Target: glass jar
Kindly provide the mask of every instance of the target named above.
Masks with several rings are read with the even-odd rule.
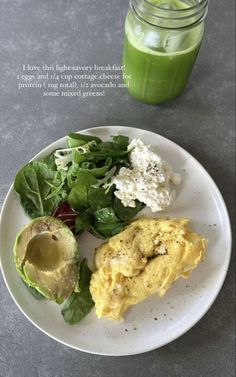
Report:
[[[130,8],[127,15],[125,23],[125,36],[123,56],[123,74],[124,80],[131,95],[146,103],[153,104],[159,104],[175,98],[182,93],[186,85],[199,51],[204,31],[204,19],[207,13],[208,4],[208,0],[130,0]]]

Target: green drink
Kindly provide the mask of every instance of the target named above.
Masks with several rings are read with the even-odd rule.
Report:
[[[174,98],[182,93],[186,85],[196,59],[200,46],[204,29],[201,14],[201,20],[195,18],[200,16],[193,14],[191,5],[179,0],[167,0],[164,2],[160,0],[156,0],[155,3],[142,2],[142,12],[145,4],[150,5],[145,14],[145,19],[141,18],[139,14],[140,10],[132,8],[128,13],[125,26],[125,36],[123,58],[124,72],[124,80],[131,95],[144,102],[152,104],[159,104]],[[152,18],[153,7],[158,9],[158,17]],[[182,17],[179,16],[182,11],[185,13]],[[158,26],[152,23],[158,21]],[[206,12],[205,7],[202,11]],[[176,17],[176,11],[179,18]]]

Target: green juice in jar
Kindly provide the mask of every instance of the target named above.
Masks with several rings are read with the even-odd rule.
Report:
[[[160,104],[176,97],[182,93],[186,85],[198,54],[203,34],[203,23],[196,23],[194,17],[189,21],[197,24],[192,27],[184,27],[185,23],[186,13],[189,17],[188,7],[191,9],[190,5],[183,1],[179,0],[156,0],[154,6],[158,4],[158,11],[162,5],[168,8],[164,8],[163,11],[169,13],[168,9],[175,10],[185,10],[184,19],[177,25],[181,27],[176,28],[176,22],[173,28],[168,28],[166,17],[163,21],[160,17],[158,26],[151,24],[152,19],[147,19],[147,14],[145,20],[138,16],[134,9],[130,10],[127,16],[125,26],[125,36],[123,58],[123,67],[124,80],[131,95],[132,95],[143,102],[151,104]],[[170,20],[170,26],[174,20]]]

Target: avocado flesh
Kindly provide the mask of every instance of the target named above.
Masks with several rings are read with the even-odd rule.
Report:
[[[73,234],[67,226],[61,221],[52,217],[46,216],[34,220],[21,231],[17,237],[14,248],[14,257],[17,270],[25,282],[30,286],[35,288],[47,298],[61,304],[73,291],[78,277],[78,249],[76,240]]]

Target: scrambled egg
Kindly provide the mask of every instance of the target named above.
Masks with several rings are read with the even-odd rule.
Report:
[[[190,272],[203,260],[207,243],[206,239],[192,231],[188,226],[189,219],[159,219],[141,218],[131,223],[122,233],[112,237],[105,243],[96,250],[95,259],[95,266],[97,270],[93,273],[90,284],[90,289],[95,305],[98,318],[105,317],[111,320],[116,320],[121,319],[123,314],[129,306],[139,303],[149,296],[156,292],[161,298],[179,277],[187,278]]]

